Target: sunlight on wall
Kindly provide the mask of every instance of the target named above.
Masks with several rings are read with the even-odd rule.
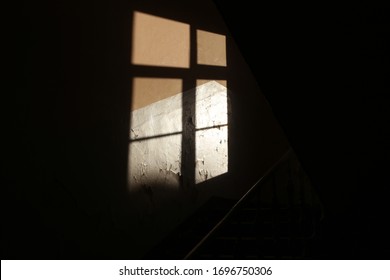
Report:
[[[130,164],[129,167],[128,182],[130,185],[130,190],[136,190],[139,186],[153,185],[178,186],[181,169],[181,165],[180,161],[181,157],[182,103],[182,98],[181,93],[159,101],[142,108],[135,110],[131,113],[131,120],[129,156],[128,160]]]
[[[160,66],[169,67],[189,68],[190,54],[190,28],[188,24],[183,23],[155,16],[139,12],[134,12],[132,59],[131,63],[138,65]]]
[[[198,86],[202,85],[211,81],[213,81],[213,80],[205,79],[197,79],[196,82],[196,86]],[[225,80],[214,80],[214,81],[224,86],[225,87],[227,87],[227,81]]]
[[[195,170],[182,170],[181,158],[182,148],[182,137],[195,137],[196,148],[194,152],[196,160],[195,175],[195,183],[199,183],[225,173],[228,171],[228,115],[227,88],[216,82],[212,81],[195,88],[196,102],[195,106],[196,112],[192,118],[196,120],[195,127],[195,135],[182,135],[182,103],[183,95],[194,93],[193,91],[178,94],[136,110],[131,113],[131,119],[129,163],[129,169],[128,182],[132,191],[142,186],[162,185],[166,187],[180,187],[180,177]]]
[[[227,65],[226,50],[226,36],[197,29],[188,24],[136,11],[134,13],[131,62],[135,66],[132,86],[131,122],[129,136],[130,141],[128,159],[128,183],[131,190],[152,186],[171,187],[194,185],[228,172],[228,105],[227,80],[214,80],[207,75],[209,71],[201,65],[217,66],[221,74]],[[196,33],[196,38],[190,38],[191,27]],[[204,79],[196,79],[200,68]],[[191,39],[196,40],[196,46],[190,49]],[[190,57],[196,57],[197,61],[190,66]],[[191,85],[184,89],[184,84]],[[175,67],[167,72],[168,68]]]
[[[216,82],[212,81],[196,88],[196,133],[195,137],[196,149],[195,157],[196,159],[195,182],[198,183],[228,172],[228,101],[227,88]]]
[[[139,109],[153,103],[179,93],[183,91],[182,80],[183,79],[160,78],[133,77],[132,103],[131,110]]]
[[[197,30],[197,63],[199,64],[215,66],[227,66],[226,53],[226,36],[201,30]]]

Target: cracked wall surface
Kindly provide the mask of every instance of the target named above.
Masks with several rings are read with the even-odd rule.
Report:
[[[152,185],[157,185],[176,188],[180,186],[181,177],[185,178],[191,173],[195,173],[195,184],[228,172],[228,112],[228,99],[227,88],[215,81],[211,81],[195,88],[195,89],[169,97],[134,111],[131,114],[131,120],[128,182],[130,191]],[[183,154],[195,154],[195,170],[190,170],[182,165]],[[186,119],[185,126],[193,126],[193,130],[183,130],[182,116],[184,103],[187,108],[196,108],[189,113],[190,117]],[[189,146],[182,147],[183,136],[188,141],[195,142],[195,151],[189,150]],[[190,94],[195,94],[195,99],[186,99]],[[196,99],[195,104],[186,104],[192,101]]]

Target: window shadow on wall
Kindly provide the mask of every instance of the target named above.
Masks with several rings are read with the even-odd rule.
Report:
[[[134,255],[142,255],[165,236],[206,200],[212,193],[214,179],[228,172],[229,144],[228,126],[230,117],[228,99],[229,38],[226,36],[224,26],[213,19],[201,19],[203,9],[210,9],[211,1],[204,7],[200,6],[208,2],[184,4],[179,1],[149,5],[143,1],[134,1],[129,10],[131,14],[129,77],[131,81],[131,95],[129,130],[129,148],[127,166],[127,197],[116,211],[118,225],[125,230],[129,230],[129,217],[134,228],[129,238],[141,238],[146,241],[133,244],[132,250]],[[211,165],[224,164],[218,172],[208,173],[207,164]],[[224,157],[217,158],[208,153],[208,148]],[[212,106],[209,111],[205,106]]]
[[[131,71],[133,75],[131,124],[130,129],[130,147],[128,165],[128,181],[130,192],[139,187],[148,188],[152,185],[160,184],[182,188],[191,188],[198,183],[227,172],[228,166],[228,96],[226,87],[220,85],[227,85],[226,74],[227,59],[226,52],[226,36],[212,32],[201,30],[195,22],[187,23],[139,11],[133,11],[131,63]]]

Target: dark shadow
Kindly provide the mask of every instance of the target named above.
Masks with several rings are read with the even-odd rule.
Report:
[[[207,15],[215,13],[215,8],[210,1],[193,2],[173,1],[154,2],[150,1],[118,1],[99,0],[80,3],[76,1],[61,1],[51,4],[41,1],[23,5],[22,29],[27,32],[21,38],[14,98],[9,119],[12,129],[4,158],[7,165],[4,170],[6,190],[2,196],[2,212],[6,218],[3,226],[2,259],[140,259],[150,247],[158,242],[207,200],[203,195],[207,190],[211,196],[237,199],[288,146],[265,101],[220,18]],[[165,185],[145,186],[134,196],[130,195],[127,181],[129,145],[130,113],[134,77],[171,77],[183,79],[183,92],[194,89],[197,79],[224,80],[235,94],[229,97],[234,117],[229,114],[229,152],[228,173],[202,183],[189,195],[184,190],[170,189]],[[196,65],[196,53],[191,53],[191,69],[182,69],[131,65],[133,11],[138,11],[190,24],[191,28],[191,44],[195,44],[194,35],[197,29],[226,35],[227,67]],[[183,133],[192,137],[196,132],[191,125],[195,121],[187,118],[194,109],[187,106],[187,101],[183,98]],[[188,169],[194,170],[195,144],[183,137],[182,147],[188,151],[183,161]],[[151,226],[156,220],[156,207],[166,208],[168,226],[157,233]],[[256,135],[257,127],[265,128],[261,136]],[[193,208],[183,209],[181,205],[193,205]],[[194,183],[194,175],[186,179]],[[192,93],[185,98],[194,99]]]
[[[389,87],[387,76],[387,63],[389,59],[389,34],[387,21],[383,17],[383,13],[372,7],[365,6],[348,13],[338,9],[315,9],[316,13],[306,14],[298,8],[281,13],[279,9],[266,4],[258,6],[246,0],[239,5],[225,1],[215,0],[229,28],[269,103],[308,175],[319,192],[326,211],[323,230],[322,251],[318,258],[351,259],[367,259],[388,258],[390,247],[387,226],[389,188],[388,169],[389,150],[388,145],[390,132],[385,120],[389,119],[388,98]],[[330,18],[341,24],[334,26],[316,25],[316,32],[296,25],[290,26],[298,17],[307,22],[322,22]],[[254,45],[253,38],[247,36],[241,30],[256,27],[256,38],[262,43]],[[282,23],[279,29],[269,28],[269,23],[276,20]]]
[[[169,136],[182,134],[181,130],[180,132],[171,133],[161,134],[155,136],[139,137],[135,136],[135,139],[130,140],[130,142],[142,141],[152,139],[160,138]],[[195,129],[195,131],[199,131],[211,129],[216,128],[221,129],[219,128],[225,127],[228,125],[226,124],[224,125],[216,125],[211,127],[207,127],[198,129]]]
[[[132,15],[128,11],[128,6],[122,2],[98,1],[58,1],[54,3],[39,0],[34,3],[22,3],[18,7],[15,19],[21,27],[17,34],[15,58],[16,77],[13,85],[15,101],[8,103],[12,113],[9,117],[11,130],[6,154],[3,159],[8,167],[2,172],[7,190],[2,197],[2,215],[7,217],[2,227],[2,259],[58,259],[109,258],[109,247],[116,234],[116,230],[110,219],[111,203],[119,198],[126,181],[128,145],[129,111],[131,82],[128,76],[128,69]]]
[[[182,130],[181,161],[181,165],[182,175],[180,183],[182,188],[189,188],[195,184],[195,144],[195,139],[196,119],[194,119],[196,116],[196,94],[195,90],[190,90],[183,95],[182,100]],[[196,52],[197,48],[196,30],[194,26],[190,26],[190,69],[197,66]],[[183,80],[183,88],[193,89],[196,88],[196,80],[194,76]]]

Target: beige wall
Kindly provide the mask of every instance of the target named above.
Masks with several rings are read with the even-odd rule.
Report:
[[[189,68],[190,59],[189,55],[190,47],[190,28],[189,24],[184,23],[150,14],[134,11],[133,17],[132,58],[131,63],[138,65],[145,65],[167,67],[172,67]]]
[[[132,105],[131,109],[132,111],[146,106],[158,101],[169,97],[182,92],[183,87],[181,79],[165,78],[136,77],[133,78],[132,101]]]
[[[226,46],[226,35],[197,29],[195,38],[190,38],[190,24],[138,11],[134,11],[133,18],[133,28],[131,62],[134,65],[138,65],[154,67],[163,67],[160,71],[164,71],[164,67],[168,68],[191,69],[181,73],[192,72],[197,65],[203,65],[227,67]],[[134,77],[133,81],[132,98],[132,110],[138,109],[157,101],[182,92],[183,88],[181,80],[173,78],[145,77]],[[198,86],[212,80],[216,80],[226,87],[226,80],[210,79],[196,79],[196,85]],[[190,61],[191,51],[196,59],[190,66]],[[191,43],[190,40],[195,40],[190,48]]]
[[[175,96],[180,93],[191,94],[193,88],[215,80],[228,89],[230,111],[228,121],[228,172],[206,181],[184,188],[171,189],[161,184],[143,183],[141,188],[131,192],[128,200],[118,207],[120,213],[130,213],[117,221],[125,229],[129,219],[134,221],[131,235],[135,240],[139,239],[132,248],[134,255],[142,255],[171,231],[211,197],[216,196],[238,199],[271,166],[287,151],[289,145],[272,112],[251,73],[229,33],[218,11],[211,0],[183,1],[153,1],[153,5],[149,5],[142,1],[131,1],[132,27],[130,59],[131,101],[131,111],[147,108],[150,104]],[[138,155],[136,160],[129,157],[129,166],[142,163],[147,169],[150,154],[144,157]],[[129,145],[129,155],[135,146]]]
[[[12,141],[12,152],[6,155],[8,166],[6,171],[11,193],[19,198],[7,198],[7,207],[17,214],[8,221],[8,235],[12,240],[8,245],[10,256],[36,257],[36,253],[42,253],[43,258],[124,259],[140,258],[151,248],[212,196],[238,198],[281,156],[288,145],[253,77],[211,0],[165,0],[153,1],[141,0],[121,1],[101,0],[82,2],[60,0],[49,6],[32,3],[26,11],[26,26],[31,36],[23,37],[28,47],[22,50],[27,60],[26,77],[16,85],[19,98],[13,123],[17,124]],[[217,80],[227,86],[231,109],[228,119],[228,165],[227,172],[211,179],[191,186],[170,189],[163,185],[144,184],[137,192],[130,192],[127,183],[128,167],[132,163],[128,161],[131,107],[142,108],[156,101],[181,92],[187,93],[206,80]],[[147,15],[143,20],[147,28],[140,28],[137,13]],[[196,137],[205,137],[209,135],[204,129]],[[152,24],[156,18],[161,19],[159,27]],[[26,143],[26,135],[32,136]],[[188,149],[196,157],[196,151]]]

